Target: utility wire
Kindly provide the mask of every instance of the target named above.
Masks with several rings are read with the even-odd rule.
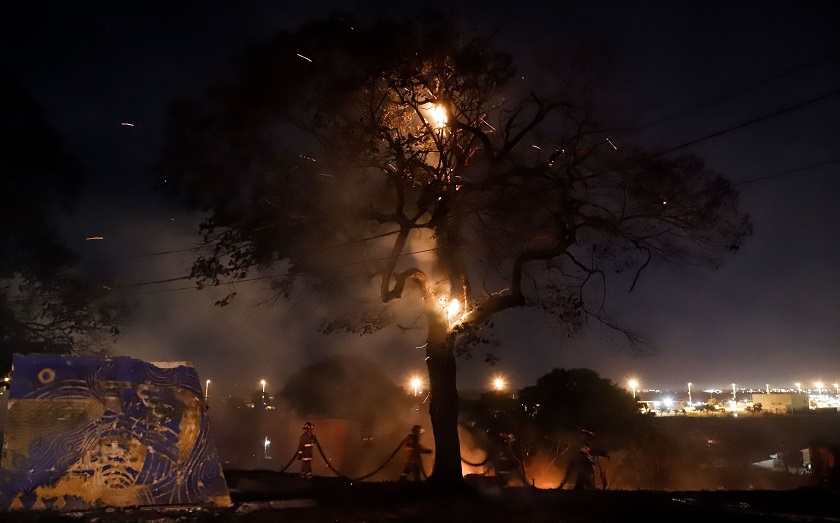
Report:
[[[821,95],[800,103],[777,110],[773,112],[730,127],[689,141],[654,154],[650,157],[655,157],[670,153],[697,143],[703,141],[723,135],[728,133],[754,124],[776,116],[778,116],[807,106],[840,94],[840,88],[831,92]]]
[[[690,113],[736,95],[743,93],[767,83],[822,63],[840,57],[840,53],[835,53],[778,73],[774,75],[745,85],[696,105],[616,135],[614,139],[621,138],[637,132]],[[204,249],[204,244],[194,247],[118,257],[117,260],[157,256]],[[398,233],[400,231],[392,231],[342,244],[323,247],[313,252],[319,252],[371,240]],[[657,154],[664,154],[688,145],[685,144]],[[605,141],[594,144],[593,148],[609,143]],[[806,105],[813,102],[809,100]]]
[[[718,137],[763,121],[819,102],[840,94],[840,88],[810,99],[772,112],[689,141],[653,154],[648,157],[653,158],[673,152],[712,138]],[[119,286],[119,288],[130,288],[191,279],[191,275],[166,279],[149,282],[141,282]],[[788,172],[780,173],[738,184],[753,183],[764,180],[835,162],[835,159],[827,162],[800,168]],[[363,238],[347,242],[341,246],[345,246],[380,238],[398,233],[399,229],[375,235],[368,238]],[[346,266],[390,259],[390,256],[352,262],[341,266]],[[399,254],[399,256],[417,254],[438,249],[431,248],[412,252]],[[321,252],[335,248],[340,246],[328,246],[313,250],[310,254]],[[274,275],[249,279],[238,280],[235,282],[243,282],[276,277]],[[469,212],[477,212],[481,209],[475,209]]]
[[[742,186],[766,181],[788,175],[836,163],[840,163],[840,158],[833,159],[788,170],[768,175],[758,177],[731,184],[733,186]],[[142,282],[116,287],[115,290],[119,290],[128,288],[132,288],[191,279],[191,275],[148,282]],[[280,274],[268,275],[242,279],[223,283],[227,285],[234,285],[240,283],[245,283],[274,278],[282,275]],[[128,294],[131,296],[188,290],[196,290],[195,286],[167,289],[162,289]],[[343,264],[338,264],[335,266],[349,266],[386,260],[391,258],[388,256],[354,261]],[[433,247],[399,254],[398,256],[406,256],[439,250],[441,247]],[[475,209],[470,212],[478,212],[479,209]]]
[[[616,135],[613,139],[618,139],[687,114],[711,105],[726,99],[753,89],[762,85],[814,66],[826,61],[832,60],[840,57],[840,53],[836,53],[793,68],[763,79],[759,80],[705,101],[691,107],[661,118]],[[600,142],[599,145],[604,145],[605,142]]]

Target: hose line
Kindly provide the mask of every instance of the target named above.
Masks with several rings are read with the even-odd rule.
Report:
[[[403,446],[402,440],[385,462],[371,473],[353,478],[343,474],[333,467],[323,450],[317,438],[313,436],[318,451],[328,468],[338,476],[349,479],[351,481],[360,481],[369,478],[382,470],[397,454]]]

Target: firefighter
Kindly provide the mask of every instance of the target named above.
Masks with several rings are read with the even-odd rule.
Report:
[[[406,481],[411,473],[414,475],[414,481],[421,481],[421,454],[428,454],[432,452],[430,449],[424,447],[420,442],[420,436],[424,431],[420,425],[414,425],[410,434],[405,437],[403,441],[404,457],[404,466],[400,476],[400,481]]]
[[[301,479],[312,479],[312,467],[313,447],[315,443],[314,426],[312,423],[307,421],[303,427],[304,432],[300,436],[297,454],[297,460],[301,461]]]
[[[501,433],[495,442],[495,447],[493,450],[493,466],[495,471],[495,475],[498,485],[502,487],[507,486],[519,467],[519,463],[514,451],[514,444],[516,439],[512,433]]]
[[[564,477],[558,489],[563,489],[566,484],[574,479],[574,490],[594,490],[594,476],[595,458],[591,455],[588,447],[581,447],[576,455],[570,460]]]
[[[574,479],[574,490],[595,490],[595,466],[598,465],[600,477],[604,489],[606,489],[606,476],[598,462],[598,457],[608,457],[607,452],[603,449],[599,448],[594,445],[595,441],[595,434],[589,430],[582,430],[582,445],[579,450],[577,455],[570,460],[565,476],[559,487],[562,490],[565,484]]]

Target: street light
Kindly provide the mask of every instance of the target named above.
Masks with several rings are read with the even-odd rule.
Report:
[[[691,387],[692,383],[690,382],[688,382],[688,401],[690,406],[692,402],[691,393]]]
[[[815,382],[814,384],[818,389],[818,395],[821,395],[821,390],[823,386],[823,383],[821,382]]]
[[[414,393],[414,397],[418,395],[418,391],[422,383],[421,379],[419,377],[415,376],[413,377],[412,377],[410,381],[410,385],[413,389]]]
[[[262,392],[263,396],[265,394],[265,390],[266,384],[267,383],[265,379],[262,379],[260,382],[260,383],[262,387]]]
[[[504,377],[500,376],[497,376],[493,378],[493,387],[496,391],[500,392],[505,390],[506,386],[506,381]]]
[[[732,383],[733,401],[737,401],[736,392],[736,384],[734,383]]]
[[[802,392],[801,387],[801,383],[797,382],[796,384],[795,382],[795,387],[796,387],[798,392],[800,393]]]
[[[638,382],[636,379],[632,379],[628,381],[628,384],[632,390],[633,398],[636,399],[636,392],[638,384]]]
[[[836,388],[835,389],[836,394],[840,394],[840,384],[835,383],[835,384],[832,385]]]

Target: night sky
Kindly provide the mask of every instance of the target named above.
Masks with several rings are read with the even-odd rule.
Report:
[[[574,46],[587,46],[610,58],[604,88],[621,123],[613,139],[619,147],[635,143],[656,152],[692,142],[680,152],[695,152],[740,187],[742,205],[754,221],[754,235],[716,271],[668,266],[645,272],[635,291],[612,287],[608,309],[633,329],[645,333],[654,348],[646,357],[633,357],[617,337],[594,330],[568,341],[525,311],[513,311],[497,321],[500,361],[494,368],[483,364],[483,353],[459,364],[461,388],[486,388],[490,374],[503,373],[517,387],[529,385],[553,367],[588,367],[620,384],[635,376],[647,388],[755,386],[788,387],[840,381],[840,232],[840,54],[839,17],[833,2],[638,2],[558,2],[552,7],[528,7],[529,3],[458,2],[463,19],[494,37],[498,47],[512,52],[526,77],[537,62]],[[1,63],[41,105],[69,151],[83,163],[91,184],[72,215],[61,221],[68,243],[83,255],[80,269],[109,279],[137,305],[113,352],[151,360],[190,360],[217,394],[256,389],[263,377],[274,391],[301,366],[335,352],[375,358],[398,381],[423,368],[422,334],[408,336],[389,331],[365,338],[319,334],[310,319],[319,317],[316,303],[282,303],[269,308],[258,305],[263,289],[256,283],[237,285],[237,301],[225,309],[212,304],[224,291],[194,291],[189,280],[150,284],[186,275],[194,254],[198,217],[152,191],[154,167],[165,139],[166,110],[176,97],[193,95],[231,75],[244,49],[314,16],[324,16],[338,10],[363,17],[411,14],[407,6],[381,2],[55,2],[2,7],[0,30]]]

